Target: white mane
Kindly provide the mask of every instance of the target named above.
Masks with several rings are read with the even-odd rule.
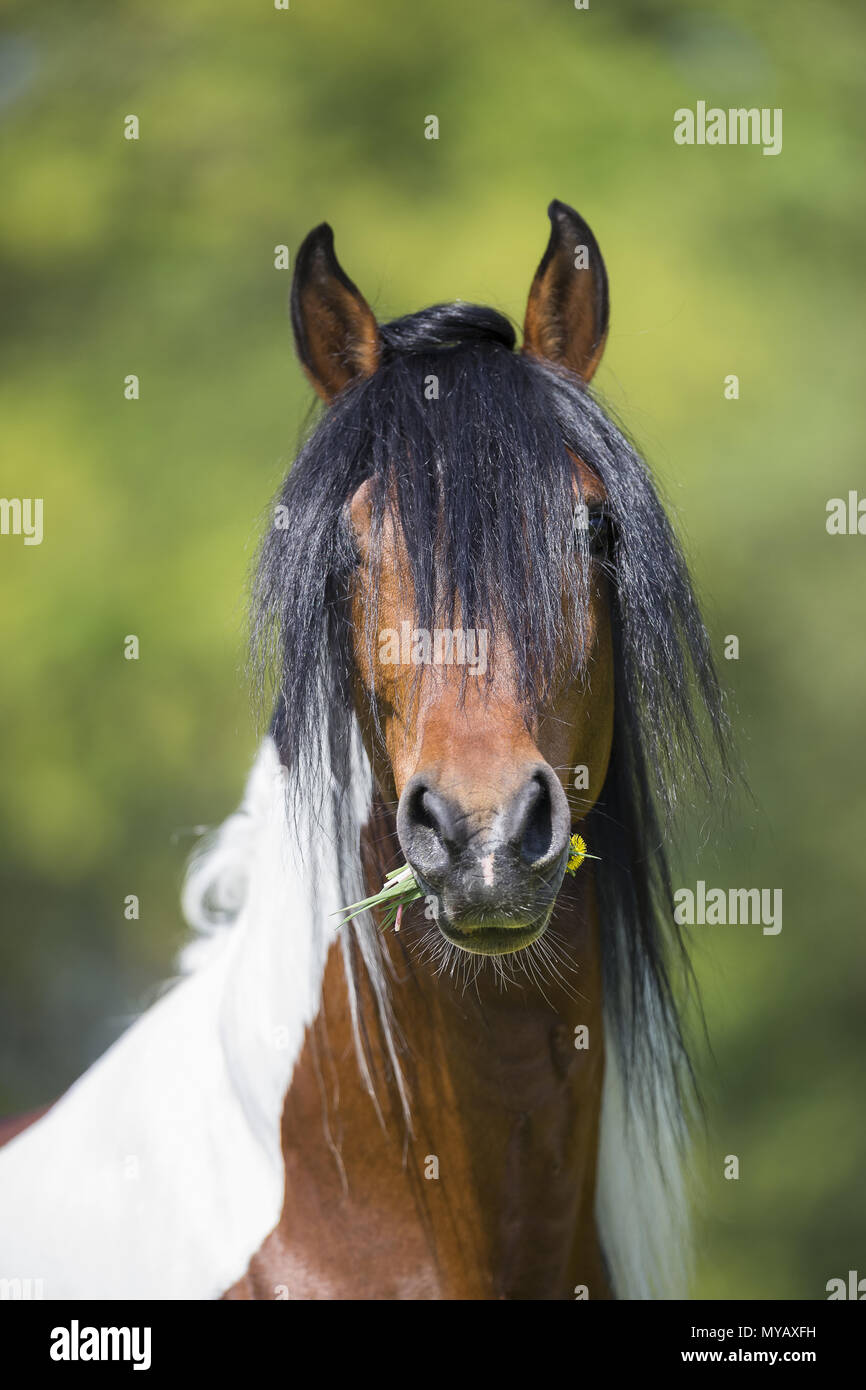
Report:
[[[45,1297],[200,1299],[218,1297],[245,1272],[249,1259],[280,1217],[284,1178],[279,1132],[282,1104],[307,1027],[318,1011],[327,941],[321,924],[342,905],[335,873],[336,847],[325,807],[320,821],[300,824],[297,840],[288,834],[285,785],[273,742],[266,740],[253,767],[242,806],[218,832],[208,853],[196,859],[184,895],[185,907],[201,934],[184,953],[181,965],[193,968],[135,1023],[41,1120],[0,1150],[0,1278],[42,1279]]]

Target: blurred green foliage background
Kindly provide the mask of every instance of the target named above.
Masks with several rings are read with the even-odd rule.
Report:
[[[194,825],[219,822],[236,803],[257,739],[244,677],[245,585],[264,510],[293,453],[311,394],[291,356],[285,308],[290,275],[274,268],[274,250],[325,218],[335,227],[338,255],[383,318],[455,296],[495,305],[521,321],[529,281],[547,239],[546,203],[558,196],[588,217],[608,262],[613,328],[596,385],[647,452],[684,535],[720,658],[726,634],[740,636],[740,660],[724,662],[756,804],[740,803],[725,838],[696,818],[679,882],[784,888],[784,930],[774,938],[751,926],[693,929],[713,1051],[701,1059],[709,1121],[695,1163],[702,1190],[697,1296],[823,1298],[827,1279],[866,1267],[864,1064],[864,538],[826,535],[825,502],[863,485],[863,360],[854,289],[863,284],[864,15],[855,2],[595,0],[582,12],[568,0],[446,0],[415,8],[395,0],[296,0],[282,13],[265,0],[126,0],[122,3],[7,3],[0,24],[3,495],[46,499],[43,545],[0,537],[3,934],[0,942],[1,1114],[56,1097],[154,994],[183,938],[177,895]],[[696,103],[784,108],[784,151],[774,159],[751,147],[685,148],[673,144],[673,110]],[[724,1155],[740,1156],[740,1181],[723,1180]],[[140,661],[122,659],[126,634],[140,636]],[[140,375],[141,400],[124,400],[126,374]],[[124,920],[126,894],[140,895],[141,920]],[[740,400],[723,399],[726,374],[740,375]],[[125,115],[140,117],[140,140],[123,139]],[[440,117],[440,140],[424,139],[426,115]]]

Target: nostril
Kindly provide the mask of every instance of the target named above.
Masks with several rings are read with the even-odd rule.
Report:
[[[410,812],[416,826],[423,829],[427,829],[441,834],[440,824],[435,814],[435,810],[429,791],[424,788],[419,788]]]
[[[425,784],[421,783],[412,789],[407,799],[406,814],[406,824],[416,831],[431,831],[438,839],[445,840],[447,830],[447,817],[444,805],[439,797]]]
[[[534,863],[548,855],[551,848],[553,836],[553,816],[550,790],[546,780],[539,772],[534,778],[521,843],[521,855],[527,862]]]
[[[406,857],[425,875],[439,875],[448,864],[453,837],[452,818],[447,802],[420,777],[415,783],[408,784],[399,803],[397,817],[397,832]]]
[[[555,862],[567,847],[570,830],[570,814],[566,795],[554,771],[546,765],[536,767],[513,804],[508,841],[515,849],[519,848],[522,861],[538,871]]]

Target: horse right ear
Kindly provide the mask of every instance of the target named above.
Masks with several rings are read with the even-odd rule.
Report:
[[[372,375],[379,364],[380,348],[377,324],[371,309],[355,285],[346,275],[335,256],[333,232],[328,223],[322,223],[307,235],[297,254],[291,294],[291,317],[297,353],[307,375],[319,395],[328,403],[352,381]]]
[[[587,381],[591,378],[601,358],[607,334],[609,313],[608,281],[604,262],[592,231],[575,210],[555,199],[547,208],[551,226],[550,239],[531,286],[524,325],[524,351],[566,367]]]

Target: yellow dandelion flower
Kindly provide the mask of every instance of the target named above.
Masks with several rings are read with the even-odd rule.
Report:
[[[578,834],[573,834],[570,839],[570,852],[567,867],[567,872],[572,874],[576,872],[587,856],[587,846],[582,836]]]

